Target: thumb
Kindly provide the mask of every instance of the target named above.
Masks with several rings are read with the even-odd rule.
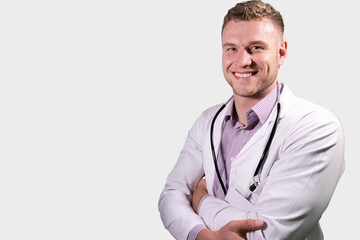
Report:
[[[239,233],[243,234],[250,231],[253,231],[261,229],[264,225],[264,222],[260,220],[248,219],[244,220],[242,220],[234,221],[234,222],[236,226],[236,229]]]

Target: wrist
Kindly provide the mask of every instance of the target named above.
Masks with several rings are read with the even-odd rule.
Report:
[[[199,208],[202,202],[208,195],[208,193],[206,192],[201,193],[203,194],[198,194],[195,196],[194,197],[193,202],[192,200],[192,205],[194,210],[198,215],[199,211]]]

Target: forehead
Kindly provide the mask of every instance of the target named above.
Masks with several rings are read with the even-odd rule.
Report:
[[[258,41],[271,42],[281,40],[282,36],[280,31],[270,20],[262,19],[263,20],[239,21],[235,21],[233,20],[227,23],[227,24],[224,28],[222,33],[222,37],[223,43],[227,41]]]

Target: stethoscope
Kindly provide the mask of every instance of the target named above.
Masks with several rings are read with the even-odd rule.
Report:
[[[277,112],[275,121],[271,131],[270,136],[265,147],[258,164],[253,176],[253,179],[260,174],[260,172],[268,156],[271,144],[277,129],[278,122],[280,110],[280,104],[278,100],[277,102]],[[215,152],[213,141],[213,130],[216,119],[220,113],[226,106],[229,103],[232,98],[231,97],[228,101],[221,106],[214,116],[211,124],[210,133],[210,137],[211,149],[214,163],[218,180],[219,180],[221,186],[224,193],[225,196],[227,192],[227,191],[221,177],[217,162],[217,158]],[[260,180],[258,180],[253,183],[249,188],[249,189],[252,193],[260,184]],[[279,87],[278,88],[278,99],[280,95]]]

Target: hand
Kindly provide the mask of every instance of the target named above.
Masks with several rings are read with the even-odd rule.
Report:
[[[195,212],[197,213],[198,207],[201,200],[204,196],[208,194],[207,188],[206,185],[206,181],[205,179],[201,179],[198,184],[193,193],[192,200],[192,206]]]
[[[246,233],[252,231],[258,230],[262,228],[264,226],[264,222],[259,220],[247,219],[245,220],[235,220],[231,221],[225,225],[217,231],[211,231],[207,229],[200,231],[196,239],[197,240],[245,240],[246,238]]]

